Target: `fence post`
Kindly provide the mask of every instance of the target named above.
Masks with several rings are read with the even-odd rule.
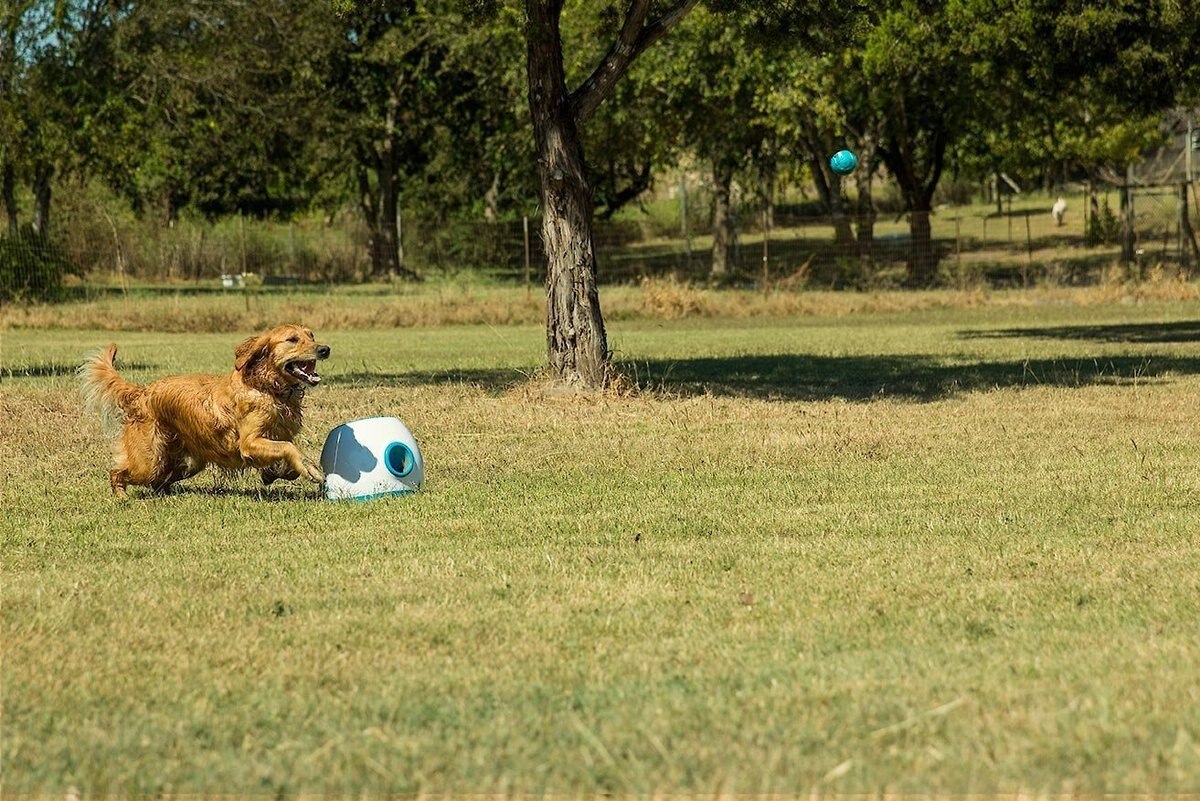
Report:
[[[403,233],[402,214],[401,209],[397,206],[396,217],[396,244],[397,266],[399,270],[403,271],[407,269],[405,262],[405,258],[403,244]]]
[[[1007,216],[1008,242],[1011,244],[1013,240],[1012,223],[1012,195],[1010,192],[1007,199],[1008,203]]]
[[[527,216],[523,216],[524,261],[524,279],[527,297],[531,292],[531,256],[530,247],[529,220]]]
[[[955,220],[955,243],[956,269],[960,292],[964,287],[961,259],[960,228],[960,217],[956,215]]]
[[[246,245],[244,217],[240,211],[238,215],[239,225],[240,253],[240,271],[244,276],[247,271],[247,264]]]
[[[680,178],[680,201],[682,234],[685,241],[685,267],[690,277],[692,265],[692,252],[690,231],[688,222],[687,193],[686,174]]]
[[[1185,178],[1188,185],[1192,184],[1193,178],[1193,160],[1192,151],[1194,146],[1193,141],[1194,131],[1193,122],[1193,118],[1190,113],[1187,118],[1187,123],[1185,145]]]
[[[295,230],[294,221],[289,220],[288,227],[289,255],[291,273],[296,274],[297,268]]]
[[[1027,266],[1026,273],[1023,277],[1023,284],[1028,287],[1028,271],[1032,269],[1032,255],[1033,251],[1032,244],[1030,218],[1030,210],[1025,210],[1025,224],[1027,236]]]
[[[764,298],[769,294],[769,256],[770,222],[767,209],[765,205],[762,214],[763,242],[762,269],[762,277]]]
[[[1182,251],[1181,260],[1184,269],[1190,272],[1191,256],[1193,252],[1200,261],[1200,245],[1197,241],[1196,234],[1190,222],[1189,203],[1189,183],[1183,183],[1181,187],[1181,191],[1179,207],[1180,221],[1180,235]]]

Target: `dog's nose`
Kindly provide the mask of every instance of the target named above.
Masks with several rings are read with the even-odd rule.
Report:
[[[324,359],[329,357],[331,350],[329,346],[325,345],[319,345],[317,348],[317,354],[318,358]]]

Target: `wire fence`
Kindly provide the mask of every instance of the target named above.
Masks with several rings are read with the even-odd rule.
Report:
[[[1196,185],[1120,187],[1063,200],[1022,198],[992,210],[946,207],[924,215],[910,213],[839,217],[741,208],[726,247],[714,249],[713,231],[702,220],[597,222],[594,232],[599,281],[609,283],[634,282],[644,278],[671,275],[685,280],[800,287],[870,288],[904,284],[911,262],[926,252],[936,262],[936,279],[945,284],[1026,285],[1047,279],[1062,283],[1093,282],[1105,268],[1122,262],[1135,272],[1159,264],[1189,273],[1200,261],[1191,209],[1196,207]],[[0,234],[0,300],[52,300],[128,289],[131,284],[147,290],[227,291],[250,285],[283,288],[302,285],[334,285],[373,280],[369,230],[353,220],[327,225],[264,222],[233,218],[213,223],[185,222],[163,225],[134,220],[118,223],[104,213],[61,219],[48,237],[29,232]],[[402,221],[399,258],[404,267],[421,277],[472,270],[502,281],[540,284],[546,270],[538,220],[438,223],[418,219]],[[928,251],[912,236],[927,226]]]

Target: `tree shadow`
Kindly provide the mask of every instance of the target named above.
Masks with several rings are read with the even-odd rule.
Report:
[[[528,381],[532,373],[514,368],[456,369],[437,371],[417,371],[402,373],[361,371],[323,376],[323,382],[335,386],[351,388],[399,387],[415,387],[445,385],[474,386],[491,393],[498,394]]]
[[[804,354],[778,354],[680,359],[630,360],[617,364],[643,391],[683,396],[711,395],[784,401],[873,400],[889,398],[920,402],[930,402],[977,390],[1046,386],[1077,388],[1099,385],[1128,385],[1161,381],[1175,375],[1200,374],[1200,358],[1142,355],[952,363],[928,355],[868,355],[835,357]],[[473,386],[497,395],[530,380],[528,374],[515,369],[464,369],[444,372],[378,373],[360,372],[330,377],[330,384],[354,387],[409,387],[451,385]]]
[[[995,330],[968,331],[961,334],[964,339],[1014,338],[1053,339],[1077,341],[1091,341],[1115,343],[1179,343],[1200,341],[1200,320],[1163,323],[1151,323],[1014,328]]]
[[[42,378],[51,377],[74,376],[79,368],[79,363],[69,364],[47,362],[27,365],[9,366],[0,367],[0,379]],[[144,370],[151,369],[155,365],[133,362],[126,362],[122,361],[119,367],[122,370]]]
[[[1200,358],[1135,355],[1072,359],[1050,359],[949,364],[933,357],[921,355],[828,357],[799,354],[780,354],[636,362],[625,366],[642,388],[684,395],[706,394],[787,401],[868,400],[891,398],[925,403],[977,390],[1046,386],[1076,388],[1098,385],[1121,385],[1164,380],[1167,376],[1200,373]]]

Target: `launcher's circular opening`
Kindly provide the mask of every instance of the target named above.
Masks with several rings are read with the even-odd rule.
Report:
[[[401,479],[411,473],[415,465],[415,458],[411,450],[404,444],[400,442],[393,442],[386,447],[384,454],[384,463],[389,472]]]

